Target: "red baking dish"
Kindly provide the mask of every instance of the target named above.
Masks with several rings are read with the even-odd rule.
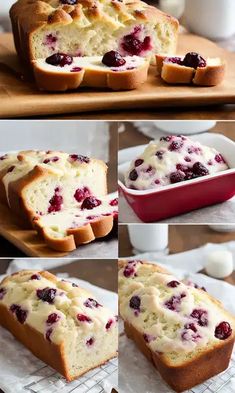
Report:
[[[121,190],[128,203],[140,219],[145,222],[152,222],[157,221],[185,213],[197,209],[226,201],[235,195],[235,143],[228,138],[220,134],[206,133],[191,138],[216,149],[223,155],[227,162],[230,169],[211,175],[163,187],[153,190],[133,190],[126,187],[123,182],[123,174],[128,170],[130,161],[139,153],[143,151],[145,146],[140,146],[138,150],[134,147],[135,155],[131,154],[131,149],[128,149],[129,153],[129,161],[119,165],[119,190]]]

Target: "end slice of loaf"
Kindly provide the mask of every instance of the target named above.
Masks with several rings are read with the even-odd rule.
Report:
[[[126,64],[120,67],[107,67],[102,62],[102,57],[96,56],[91,57],[73,57],[73,64],[62,67],[48,64],[44,59],[40,59],[33,62],[34,74],[37,85],[41,90],[54,91],[59,91],[74,90],[80,87],[108,88],[114,90],[131,90],[140,87],[147,79],[149,64],[149,60],[138,56],[132,56],[124,57]]]
[[[7,329],[37,357],[59,372],[69,381],[76,379],[88,371],[101,365],[117,355],[118,339],[117,318],[113,313],[98,302],[91,293],[74,284],[58,278],[46,271],[32,271],[19,272],[5,278],[0,285],[0,324]]]
[[[58,251],[69,252],[75,249],[80,245],[89,243],[95,240],[95,239],[104,237],[110,233],[118,214],[118,199],[108,196],[101,198],[95,198],[96,202],[98,200],[100,204],[90,209],[83,208],[84,203],[89,202],[89,197],[85,199],[83,203],[78,207],[64,210],[63,211],[42,216],[38,216],[34,218],[33,223],[34,227],[43,238],[49,247]]]
[[[107,194],[107,183],[106,179],[107,171],[107,165],[102,161],[75,154],[70,154],[54,151],[26,151],[21,152],[16,155],[6,154],[0,162],[0,201],[8,205],[13,212],[30,222],[37,215],[41,216],[50,213],[77,206],[89,195],[98,195],[102,197]]]
[[[178,280],[164,269],[150,263],[139,261],[121,261],[119,275],[119,291],[120,313],[124,321],[127,336],[133,339],[142,352],[151,360],[163,378],[175,391],[180,392],[187,390],[224,370],[228,367],[233,347],[235,335],[234,331],[235,325],[235,318],[225,310],[219,302],[202,290],[189,286]],[[228,328],[227,335],[221,333],[220,323],[226,323]]]
[[[157,72],[161,77],[164,81],[170,84],[192,84],[200,86],[215,86],[219,84],[224,80],[226,68],[226,64],[222,59],[218,58],[207,58],[205,67],[198,67],[197,69],[174,63],[168,60],[171,58],[164,55],[156,55],[156,62]],[[177,56],[177,58],[181,58],[183,61],[183,56]]]

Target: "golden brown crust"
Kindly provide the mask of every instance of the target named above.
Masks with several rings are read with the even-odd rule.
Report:
[[[47,71],[38,66],[37,62],[34,62],[34,73],[37,85],[41,90],[54,91],[60,91],[73,90],[77,89],[81,86],[85,87],[104,88],[109,88],[113,90],[131,90],[137,88],[147,80],[149,66],[149,62],[147,60],[142,66],[132,70],[114,72],[110,70],[99,71],[90,69],[83,69],[78,72],[55,72]]]
[[[171,63],[165,62],[167,56],[163,55],[156,55],[156,63],[157,73],[166,83],[173,84],[189,84],[193,83],[194,85],[203,86],[215,86],[219,84],[223,81],[225,76],[226,64],[222,61],[217,65],[211,65],[209,64],[205,67],[198,67],[196,70],[193,68]]]
[[[60,238],[56,238],[51,236],[48,232],[47,228],[42,226],[40,222],[40,218],[35,217],[33,223],[34,227],[43,238],[48,246],[53,249],[58,251],[69,252],[74,250],[80,245],[89,243],[95,240],[96,238],[100,238],[104,237],[110,233],[113,227],[113,223],[114,219],[113,215],[106,216],[100,217],[95,220],[80,227],[72,229],[67,229],[67,236]]]
[[[22,324],[16,319],[11,311],[4,305],[0,303],[0,325],[6,329],[38,358],[50,366],[66,378],[67,381],[72,381],[78,378],[82,375],[96,367],[89,368],[81,373],[71,376],[65,361],[64,351],[64,347],[63,343],[58,345],[51,342],[45,339],[44,335],[26,323]],[[43,271],[39,274],[55,283],[57,282],[56,276],[46,271]],[[25,270],[12,274],[12,276],[19,275],[23,276],[28,274],[29,272],[34,273],[30,271]],[[100,365],[104,364],[116,356],[116,353],[109,357]],[[11,276],[7,276],[0,284],[2,285],[10,280]]]
[[[172,367],[166,364],[161,355],[150,350],[143,337],[133,326],[126,322],[124,324],[127,337],[133,340],[141,352],[145,355],[148,360],[152,362],[164,380],[177,392],[182,392],[188,390],[227,369],[229,364],[234,343],[234,336],[232,336],[215,349],[212,349],[203,353],[194,360],[188,362],[183,366]]]

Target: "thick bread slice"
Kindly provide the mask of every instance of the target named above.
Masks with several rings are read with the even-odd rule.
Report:
[[[194,85],[203,86],[215,86],[219,84],[223,81],[225,76],[226,64],[222,59],[218,58],[208,58],[206,67],[199,67],[196,69],[182,65],[176,64],[168,61],[168,57],[163,55],[156,55],[157,72],[161,77],[164,81],[170,84],[189,84],[193,83]],[[183,56],[176,56],[178,57],[183,59]]]
[[[156,265],[140,261],[122,261],[119,267],[119,292],[120,312],[125,324],[125,329],[128,337],[132,338],[147,358],[151,360],[163,378],[175,391],[180,392],[187,390],[224,370],[228,367],[233,347],[235,336],[235,318],[224,309],[220,303],[204,291],[185,284],[179,281],[165,270]],[[221,322],[229,322],[231,330],[229,335],[222,339],[215,336],[215,332]]]
[[[72,65],[67,65],[63,67],[47,64],[44,59],[40,59],[33,62],[34,73],[37,85],[41,90],[54,91],[59,91],[74,90],[80,87],[109,88],[113,90],[131,90],[137,88],[147,80],[149,64],[149,60],[138,56],[131,56],[125,57],[126,63],[124,66],[116,67],[108,67],[102,63],[102,57],[95,56],[93,57],[74,57]]]
[[[69,252],[75,249],[80,245],[89,243],[95,240],[95,239],[104,237],[110,233],[113,227],[115,218],[117,220],[118,208],[118,203],[117,199],[110,198],[110,196],[98,198],[101,203],[100,205],[91,209],[82,209],[82,203],[79,207],[63,210],[63,211],[42,216],[38,216],[34,218],[33,223],[34,227],[44,239],[46,244],[51,248],[60,251]]]
[[[31,66],[31,61],[41,58],[46,58],[54,53],[59,52],[75,56],[101,56],[111,50],[117,50],[123,55],[135,55],[148,56],[157,53],[175,53],[177,41],[179,23],[176,19],[141,1],[135,0],[112,1],[108,0],[81,0],[67,1],[53,0],[18,0],[12,7],[10,12],[16,49],[21,59]]]
[[[29,222],[37,215],[43,215],[60,208],[76,207],[82,200],[89,195],[96,195],[103,196],[107,194],[107,182],[106,180],[107,168],[106,164],[102,161],[74,154],[73,156],[66,153],[52,151],[28,151],[17,154],[6,154],[4,159],[0,160],[0,200],[9,206],[13,212]],[[59,198],[60,206],[57,203]],[[81,195],[85,193],[84,198]]]
[[[117,355],[118,337],[116,316],[96,301],[91,293],[68,281],[60,280],[48,272],[31,270],[33,271],[21,271],[5,278],[0,284],[0,324],[7,329],[37,357],[59,372],[69,381],[76,379],[88,371],[106,362]],[[38,296],[39,292],[45,289],[53,292],[52,297]],[[88,317],[86,321],[78,316]]]

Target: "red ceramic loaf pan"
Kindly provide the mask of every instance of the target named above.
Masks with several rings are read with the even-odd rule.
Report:
[[[185,213],[197,209],[226,201],[235,195],[235,143],[228,138],[220,134],[208,133],[204,133],[190,138],[200,142],[205,145],[216,148],[223,155],[228,164],[230,169],[211,175],[163,187],[153,190],[144,190],[139,191],[126,188],[123,182],[124,174],[129,168],[130,161],[143,152],[145,146],[140,146],[122,151],[122,156],[128,158],[128,162],[123,163],[118,167],[119,175],[119,190],[121,190],[128,203],[140,219],[145,222],[152,222],[157,221]]]

